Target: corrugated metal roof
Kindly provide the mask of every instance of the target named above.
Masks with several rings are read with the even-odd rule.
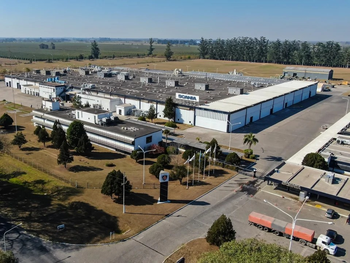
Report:
[[[245,108],[250,107],[255,105],[281,96],[312,85],[316,84],[318,82],[304,81],[290,81],[255,91],[248,94],[244,94],[227,98],[222,100],[217,101],[198,107],[200,108],[225,112],[233,112],[241,110]]]
[[[287,67],[282,71],[292,71],[296,72],[311,73],[328,73],[332,70],[330,69],[317,68],[305,67]]]

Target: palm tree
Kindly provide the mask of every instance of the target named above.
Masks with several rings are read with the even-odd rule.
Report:
[[[164,136],[165,134],[166,140],[166,146],[167,144],[168,135],[170,134],[170,130],[166,129],[163,131]]]
[[[251,148],[251,146],[254,145],[259,142],[258,140],[253,133],[251,133],[244,135],[244,137],[243,144],[247,144],[249,148],[250,150]]]

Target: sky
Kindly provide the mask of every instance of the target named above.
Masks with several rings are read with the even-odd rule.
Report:
[[[121,38],[158,38],[179,39],[220,38],[225,39],[242,36],[253,37],[264,36],[271,40],[282,39],[313,41],[350,41],[350,0],[215,0],[96,0],[33,0],[0,0],[1,14],[0,37],[69,37],[96,38],[100,37]]]

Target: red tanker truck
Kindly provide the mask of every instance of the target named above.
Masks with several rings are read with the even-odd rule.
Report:
[[[266,215],[255,212],[251,212],[248,218],[249,224],[258,227],[258,228],[267,232],[272,232],[278,236],[282,235],[288,238],[290,238],[292,231],[292,224]],[[332,243],[329,237],[325,235],[321,234],[317,239],[314,238],[315,234],[315,231],[296,225],[295,224],[293,235],[293,239],[298,240],[302,244],[316,249],[317,248],[326,251],[328,254],[335,255],[337,250],[337,246]]]

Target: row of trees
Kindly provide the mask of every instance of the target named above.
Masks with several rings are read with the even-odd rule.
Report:
[[[348,67],[350,60],[350,47],[341,47],[339,43],[333,41],[329,41],[325,43],[321,42],[311,44],[305,41],[303,42],[296,40],[283,40],[270,41],[263,37],[257,38],[243,37],[239,37],[225,40],[221,39],[214,40],[202,38],[198,47],[200,58],[205,59],[256,62],[266,62],[286,64],[290,64],[341,67]]]

